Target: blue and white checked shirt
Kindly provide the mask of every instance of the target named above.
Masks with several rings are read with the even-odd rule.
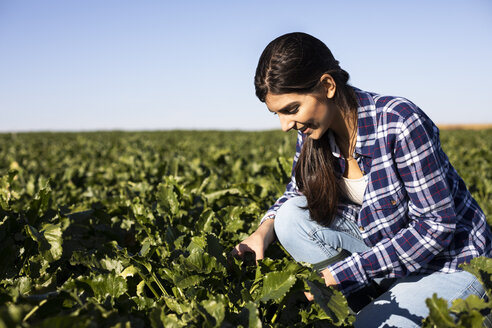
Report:
[[[371,279],[381,277],[402,277],[413,273],[452,272],[459,270],[458,265],[475,257],[492,255],[492,235],[484,214],[449,161],[440,144],[438,129],[422,110],[405,98],[385,96],[367,92],[354,88],[358,99],[358,136],[354,155],[368,183],[361,206],[342,200],[338,208],[338,215],[357,222],[365,243],[372,248],[364,253],[355,253],[345,259],[328,267],[345,295],[349,294],[365,286]],[[278,208],[289,198],[300,195],[295,180],[293,168],[291,181],[288,185],[285,192],[266,213],[262,220],[274,217]],[[333,155],[339,159],[336,169],[338,174],[344,172],[345,162],[334,139],[331,135],[331,148]],[[294,168],[306,136],[299,132],[294,160]]]

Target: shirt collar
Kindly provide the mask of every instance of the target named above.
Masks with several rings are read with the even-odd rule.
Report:
[[[336,157],[340,158],[342,157],[341,152],[336,142],[334,134],[332,130],[330,129],[327,130],[330,146],[330,150],[331,148],[332,154]]]

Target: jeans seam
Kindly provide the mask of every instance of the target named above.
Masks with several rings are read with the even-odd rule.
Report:
[[[315,235],[316,233],[325,229],[328,229],[336,232],[337,233],[342,233],[347,236],[357,241],[364,242],[363,238],[359,238],[351,234],[346,232],[328,228],[314,228],[316,229],[312,229],[309,234],[313,239],[317,239],[322,240],[319,238],[315,237]]]
[[[455,294],[452,298],[448,300],[448,302],[452,302],[457,299],[463,297],[459,297],[459,295],[464,295],[464,292],[470,289],[474,289],[472,290],[476,291],[476,295],[477,295],[481,294],[472,286],[474,285],[476,278],[477,277],[473,276],[475,279],[472,279],[468,285],[465,288],[461,289],[459,293],[455,293]]]
[[[486,295],[485,289],[482,291],[477,290],[477,288],[475,288],[475,284],[473,284],[470,286],[471,288],[475,293],[475,295],[479,296],[481,299],[484,299]],[[478,282],[481,284],[479,281]]]
[[[330,245],[325,242],[320,238],[316,236],[316,233],[324,229],[329,229],[335,231],[337,232],[335,233],[342,233],[347,236],[357,241],[364,243],[363,239],[360,239],[348,233],[328,228],[315,228],[310,231],[308,235],[315,244],[322,250],[324,254],[330,257],[332,257],[336,255],[335,253],[334,255],[329,253],[328,248],[332,249],[337,253],[337,247]]]
[[[319,238],[315,237],[314,233],[309,235],[311,236],[310,237],[315,243],[322,251],[325,255],[329,257],[332,257],[337,254],[330,254],[328,250],[328,248],[330,248],[334,250],[336,253],[336,248],[331,246],[324,242]]]

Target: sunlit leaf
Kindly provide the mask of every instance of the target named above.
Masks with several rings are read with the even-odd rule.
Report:
[[[260,301],[265,302],[269,300],[281,300],[287,293],[294,284],[297,278],[288,272],[271,272],[266,275],[263,280],[263,285],[259,293],[255,298]]]
[[[260,328],[262,327],[262,323],[259,317],[259,312],[256,306],[253,302],[247,302],[242,309],[239,317],[239,321],[241,322],[243,326],[250,328]]]
[[[313,281],[307,280],[306,282],[310,289],[311,294],[314,296],[314,301],[317,303],[330,319],[334,325],[339,326],[347,323],[351,323],[354,319],[350,314],[350,311],[346,300],[340,292],[331,288],[327,287],[321,283],[317,281]]]
[[[46,224],[42,225],[42,230],[40,230],[47,242],[49,243],[50,247],[48,251],[52,260],[56,260],[60,259],[63,252],[62,245],[63,241],[62,236],[62,231],[60,225]]]
[[[427,307],[429,308],[429,315],[426,322],[424,326],[427,327],[455,327],[455,321],[451,316],[449,312],[448,306],[448,302],[442,298],[439,298],[435,292],[432,297],[426,300]]]

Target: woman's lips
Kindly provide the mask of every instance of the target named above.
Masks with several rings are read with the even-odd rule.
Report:
[[[303,126],[299,131],[302,133],[307,134],[311,132],[312,130],[306,126]]]

